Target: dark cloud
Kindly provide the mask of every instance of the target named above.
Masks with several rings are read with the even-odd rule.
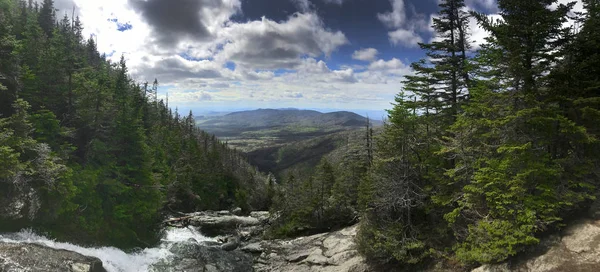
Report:
[[[159,81],[168,83],[179,82],[184,79],[206,79],[221,78],[222,74],[217,69],[213,69],[209,67],[191,67],[186,65],[181,58],[173,57],[161,60],[151,65],[147,64],[144,64],[133,72],[135,77],[141,80],[152,78],[158,78]]]
[[[211,37],[211,34],[206,25],[215,18],[208,18],[211,14],[208,12],[231,12],[232,8],[230,4],[226,4],[224,0],[179,0],[175,1],[171,0],[128,0],[129,5],[151,26],[157,42],[164,46],[176,45],[182,39],[187,38],[197,40],[203,40]]]
[[[260,21],[255,21],[244,24],[236,24],[229,27],[228,38],[229,42],[223,48],[217,58],[222,60],[233,61],[248,68],[257,69],[293,69],[301,63],[301,56],[317,57],[324,55],[328,56],[339,47],[348,43],[346,36],[341,32],[327,29],[317,15],[313,13],[292,15],[287,21],[277,22],[264,18]]]
[[[129,0],[129,4],[134,8],[153,29],[154,33],[157,37],[159,42],[166,45],[178,42],[180,37],[195,37],[200,38],[209,36],[210,34],[206,27],[202,23],[199,16],[204,1],[192,0],[180,0],[175,3],[171,0]]]

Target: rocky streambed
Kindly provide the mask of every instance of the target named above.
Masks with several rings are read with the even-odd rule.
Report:
[[[365,263],[364,258],[357,253],[354,241],[358,226],[353,226],[337,231],[292,239],[262,240],[262,234],[271,219],[267,212],[256,212],[246,216],[241,216],[234,212],[223,211],[186,214],[166,221],[162,241],[158,246],[133,252],[124,252],[112,247],[92,248],[58,242],[25,230],[18,233],[0,234],[0,272],[40,271],[107,272],[168,272],[172,271],[203,272],[245,272],[249,271],[266,272],[274,271],[293,272],[364,272],[373,270]],[[479,267],[471,272],[507,272],[511,271],[544,272],[574,271],[581,272],[600,271],[600,216],[581,220],[573,223],[561,233],[543,240],[536,251],[506,263]],[[445,272],[457,270],[439,268],[433,263],[428,271]]]
[[[329,233],[284,240],[262,240],[262,235],[271,218],[268,212],[254,212],[247,216],[240,216],[238,212],[220,211],[186,214],[166,220],[162,241],[156,248],[149,248],[130,253],[111,247],[95,248],[88,248],[66,243],[57,242],[29,231],[7,234],[0,234],[0,271],[34,271],[123,272],[152,271],[156,272],[179,271],[197,272],[296,271],[325,271],[356,272],[369,271],[362,257],[355,251],[353,239],[357,226]]]

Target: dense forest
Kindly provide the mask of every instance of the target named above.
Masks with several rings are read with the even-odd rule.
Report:
[[[31,226],[57,237],[78,242],[128,247],[149,245],[157,241],[159,224],[163,213],[171,211],[191,211],[240,207],[244,209],[267,209],[267,177],[248,164],[244,158],[213,137],[196,128],[191,112],[186,117],[170,110],[167,102],[157,99],[158,81],[137,83],[129,77],[124,57],[119,63],[113,63],[98,52],[94,38],[84,39],[80,19],[67,17],[57,20],[52,0],[45,0],[40,4],[34,1],[0,0],[0,210],[1,228],[6,231]]]
[[[585,13],[572,12],[574,3],[560,4],[558,0],[498,0],[499,18],[493,19],[484,14],[468,11],[463,0],[440,0],[440,13],[432,20],[436,36],[430,43],[419,44],[426,57],[412,64],[413,73],[407,76],[382,129],[374,129],[369,123],[359,135],[348,139],[342,151],[324,158],[311,173],[290,173],[280,181],[261,173],[226,144],[197,128],[192,113],[184,115],[170,109],[167,101],[157,99],[158,81],[137,82],[129,76],[124,58],[115,64],[98,52],[94,38],[83,38],[81,22],[75,17],[56,18],[53,1],[0,0],[0,213],[1,231],[32,227],[64,239],[126,248],[154,244],[164,213],[240,207],[245,211],[271,208],[274,219],[267,235],[274,238],[326,231],[360,222],[360,230],[356,239],[360,252],[373,264],[385,267],[421,268],[437,261],[460,268],[503,261],[538,244],[542,236],[562,228],[568,219],[590,205],[598,197],[600,158],[600,0],[583,0]],[[482,46],[471,41],[469,21],[473,19],[490,34]]]
[[[584,209],[596,198],[599,183],[600,54],[600,0],[583,0],[585,13],[572,12],[575,3],[560,4],[555,0],[498,0],[499,19],[492,19],[486,15],[467,11],[463,0],[443,0],[433,24],[437,36],[432,42],[419,44],[426,56],[412,65],[414,73],[405,78],[403,90],[398,94],[383,131],[373,137],[372,129],[367,129],[364,138],[346,158],[335,162],[323,161],[310,178],[298,181],[293,175],[283,182],[285,188],[278,197],[281,209],[281,219],[271,231],[276,236],[295,235],[303,232],[324,230],[352,223],[360,215],[361,226],[357,241],[360,251],[374,264],[413,268],[427,266],[434,260],[461,267],[502,261],[539,243],[542,235],[560,229],[569,217]],[[478,49],[470,40],[469,19],[475,19],[490,35]]]

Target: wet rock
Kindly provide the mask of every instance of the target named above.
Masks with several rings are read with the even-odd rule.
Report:
[[[254,218],[258,220],[263,223],[265,223],[269,221],[271,217],[271,214],[267,211],[254,211],[250,213],[250,217]]]
[[[243,212],[241,208],[239,207],[235,208],[231,211],[232,214],[237,216],[241,216]]]
[[[170,250],[174,255],[168,260],[162,261],[159,263],[152,265],[150,271],[155,272],[173,272],[177,271],[196,272],[243,272],[254,271],[252,265],[252,259],[251,255],[238,251],[226,251],[218,247],[209,247],[198,244],[193,244],[182,242],[173,245]]]
[[[85,256],[71,251],[55,249],[35,244],[28,244],[22,243],[18,244],[10,243],[0,243],[0,271],[30,271],[34,272],[57,271],[88,272],[106,272],[102,265],[102,261],[97,258]]]
[[[203,241],[198,244],[209,247],[219,247],[223,244],[222,243],[213,241]]]
[[[222,249],[226,251],[230,251],[234,250],[238,248],[240,244],[240,241],[238,237],[230,237],[226,243],[221,246],[221,250]]]

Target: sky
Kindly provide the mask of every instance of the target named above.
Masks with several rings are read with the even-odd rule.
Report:
[[[181,112],[231,111],[262,108],[295,108],[318,109],[325,111],[348,110],[360,113],[382,114],[383,110],[390,108],[396,94],[401,91],[403,76],[411,73],[410,63],[424,57],[424,53],[418,48],[417,42],[428,42],[435,38],[431,23],[438,10],[438,0],[101,0],[55,0],[59,17],[71,13],[73,8],[85,26],[84,34],[97,40],[99,50],[116,63],[123,54],[133,79],[139,82],[159,80],[159,97],[165,99],[168,94],[169,106],[179,108]],[[493,15],[498,12],[495,0],[466,0],[467,9]],[[487,35],[474,21],[469,24],[474,51]],[[581,9],[580,2],[575,9]]]

